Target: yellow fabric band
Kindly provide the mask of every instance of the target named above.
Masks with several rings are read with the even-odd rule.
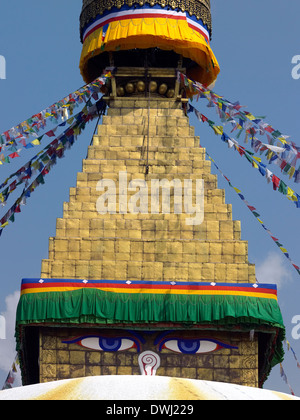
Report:
[[[104,42],[103,43],[102,34],[103,28],[99,28],[88,36],[84,42],[80,62],[80,69],[84,80],[88,81],[87,63],[90,58],[106,51],[114,51],[134,49],[137,48],[144,49],[157,47],[163,50],[173,50],[177,53],[196,62],[199,66],[193,74],[189,74],[189,77],[208,86],[215,81],[220,70],[219,65],[214,55],[212,50],[205,40],[203,36],[189,27],[187,21],[164,18],[138,18],[112,22],[108,26]]]

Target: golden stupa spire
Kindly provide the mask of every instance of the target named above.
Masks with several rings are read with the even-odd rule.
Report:
[[[264,383],[272,367],[282,360],[283,323],[277,300],[276,286],[256,283],[254,265],[249,262],[247,242],[241,239],[241,222],[233,220],[231,205],[226,203],[224,191],[218,188],[216,178],[186,114],[186,87],[177,75],[177,69],[204,84],[211,84],[218,75],[219,67],[209,45],[211,30],[210,4],[208,0],[139,0],[84,0],[81,18],[81,34],[83,45],[80,67],[85,81],[95,80],[106,66],[115,67],[103,99],[108,104],[108,110],[94,136],[75,186],[70,189],[69,201],[64,204],[63,217],[57,219],[56,234],[49,241],[49,255],[42,261],[41,278],[23,280],[17,316],[16,334],[24,384],[90,376],[135,375],[151,375],[220,382],[258,387]]]

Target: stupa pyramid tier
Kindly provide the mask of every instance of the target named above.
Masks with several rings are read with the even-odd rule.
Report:
[[[247,242],[241,240],[240,222],[232,220],[231,204],[225,204],[225,192],[217,187],[217,177],[211,173],[210,162],[205,159],[205,150],[198,145],[200,141],[183,110],[181,101],[156,99],[147,100],[141,97],[111,100],[107,114],[99,127],[83,163],[82,173],[78,173],[76,187],[70,189],[70,199],[64,206],[63,218],[57,220],[56,237],[50,238],[48,259],[43,260],[41,276],[47,278],[170,281],[255,283],[255,266],[249,263]],[[184,211],[185,180],[189,180],[194,197],[198,180],[204,180],[203,220],[200,224],[187,223],[187,219],[192,217]],[[147,204],[147,211],[130,211],[130,200],[140,189],[127,189],[125,199],[120,186],[120,173],[128,186],[133,179],[142,181],[149,188],[135,205]],[[115,208],[111,212],[111,196],[107,195],[107,212],[99,212],[98,201],[107,189],[100,190],[99,185],[100,180],[110,180],[115,186]],[[165,211],[168,200],[160,188],[159,200],[154,211],[151,185],[162,180],[169,180],[170,212]],[[182,213],[175,211],[175,205],[182,200]],[[174,185],[181,185],[182,189],[176,190]]]

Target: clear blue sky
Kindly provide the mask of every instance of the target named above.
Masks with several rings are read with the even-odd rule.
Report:
[[[274,0],[243,2],[236,0],[212,0],[213,26],[213,37],[212,46],[221,67],[221,72],[214,90],[233,102],[239,100],[246,109],[256,115],[267,115],[266,120],[300,146],[299,111],[300,80],[292,79],[292,57],[300,54],[299,40],[300,30],[298,19],[300,12],[300,3],[295,1],[285,2]],[[74,91],[83,84],[78,67],[81,46],[79,36],[79,16],[81,8],[81,0],[54,0],[46,2],[16,0],[1,5],[0,26],[0,55],[5,57],[7,65],[7,80],[0,80],[0,133],[8,129]],[[45,185],[39,187],[16,218],[16,222],[7,228],[0,239],[0,313],[7,315],[11,310],[10,303],[16,299],[6,299],[20,289],[21,279],[25,277],[39,277],[42,259],[48,256],[48,238],[55,235],[56,218],[62,216],[63,201],[68,201],[69,188],[74,186],[94,128],[92,123],[75,145],[47,176]],[[285,246],[296,264],[300,265],[299,242],[300,227],[299,222],[300,211],[283,196],[273,191],[264,178],[233,150],[229,150],[208,128],[191,118],[201,142],[235,186],[242,190],[247,200],[256,207],[266,225]],[[255,263],[265,280],[279,282],[279,299],[287,331],[287,337],[300,360],[300,341],[292,338],[292,318],[300,313],[300,277],[290,265],[276,246],[232,189],[219,176],[219,187],[226,189],[226,202],[232,203],[234,218],[242,221],[242,237],[249,242],[249,261]],[[300,396],[300,373],[291,352],[287,352],[283,366],[289,381],[296,394]],[[0,167],[0,183],[11,173],[31,158],[32,152],[24,151],[17,163]],[[276,366],[264,387],[289,393]],[[7,349],[0,340],[0,387],[3,382],[9,368],[1,369],[7,357]],[[206,107],[204,100],[194,104],[199,110],[218,123],[218,117]],[[300,194],[300,186],[291,182],[273,166],[269,168]],[[0,216],[6,212],[5,208],[0,211]]]

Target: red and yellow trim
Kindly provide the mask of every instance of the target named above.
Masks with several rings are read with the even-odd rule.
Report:
[[[150,294],[193,295],[200,295],[239,296],[272,299],[277,300],[277,289],[276,285],[262,284],[209,283],[179,282],[159,282],[137,281],[123,281],[101,280],[78,280],[56,279],[23,279],[21,289],[21,295],[38,293],[55,292],[68,292],[83,289],[96,289],[107,292],[118,293]]]

